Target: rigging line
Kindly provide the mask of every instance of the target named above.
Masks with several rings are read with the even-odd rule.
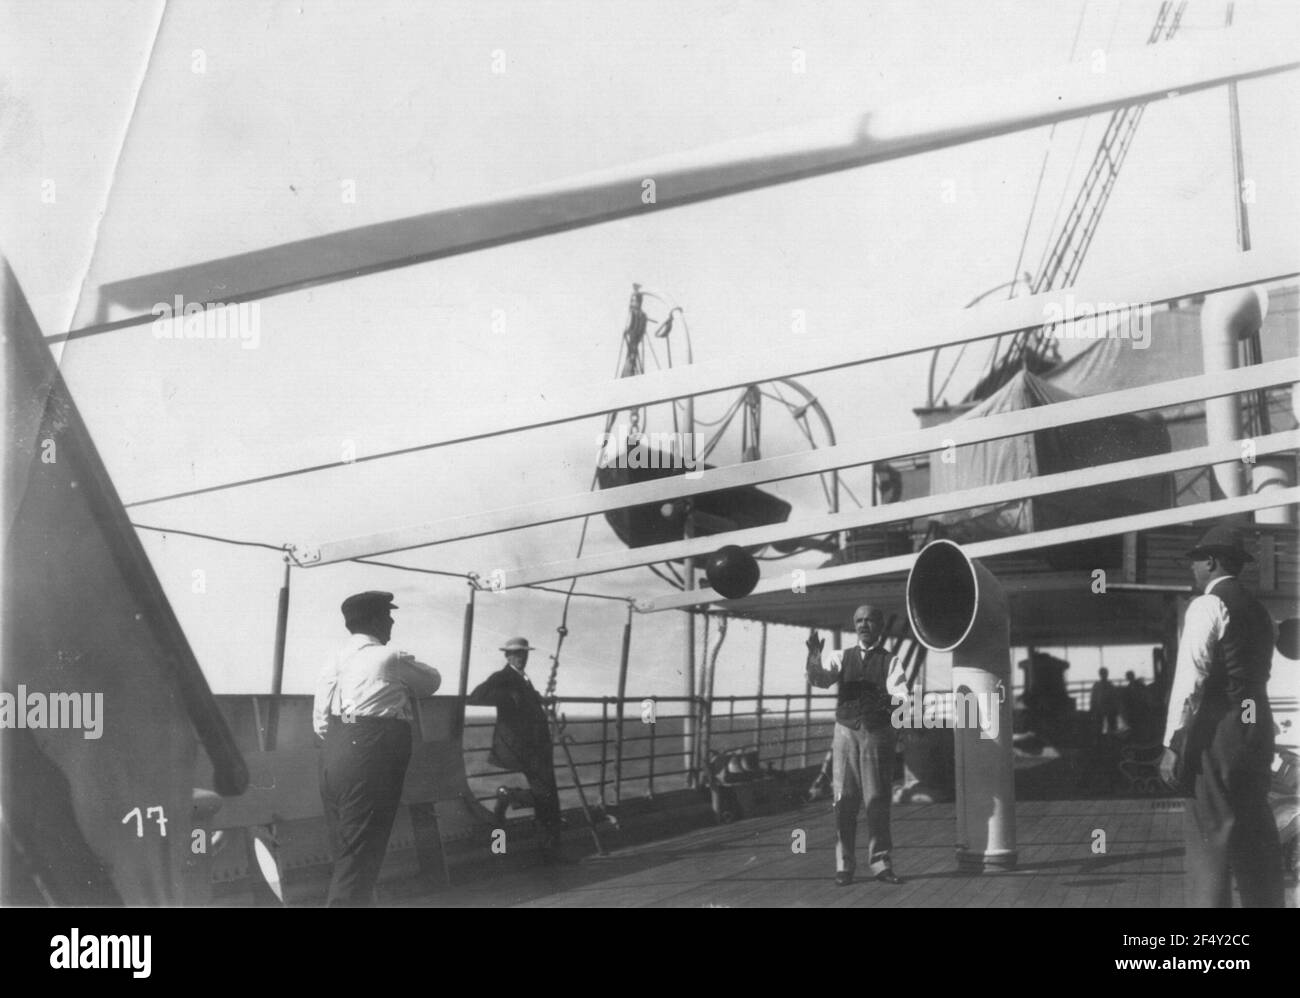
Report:
[[[146,499],[123,503],[124,508],[131,508],[254,485],[346,466],[365,463],[383,458],[400,456],[436,448],[440,444],[422,444],[376,454],[358,456],[350,462],[335,461],[222,483],[197,489],[187,490]]]
[[[276,545],[263,542],[242,540],[180,529],[141,524],[132,522],[132,526],[137,529],[167,534],[174,534],[212,541],[230,545],[262,548],[275,551],[283,554],[286,550],[285,545]]]
[[[1054,122],[1049,131],[1031,204],[1013,272],[1013,276],[1008,288],[1008,300],[1014,298],[1016,283],[1019,277],[1043,185],[1047,165],[1049,161],[1058,124]],[[1069,62],[1073,63],[1077,55],[1079,41],[1089,1],[1085,0],[1081,5],[1079,15],[1070,49]],[[999,365],[999,355],[1002,338],[996,340],[989,365],[988,377],[993,377]],[[1012,336],[1008,352],[1008,358],[1014,355],[1020,335]],[[1051,231],[1055,228],[1055,217],[1051,228],[1048,233],[1048,239],[1050,244]]]
[[[1008,299],[1014,297],[1015,284],[1018,279],[1042,188],[1047,164],[1049,160],[1057,125],[1054,121],[1049,131],[1037,181],[1013,273],[1012,282],[1008,290]],[[1074,62],[1089,0],[1082,1],[1069,56],[1069,62]]]
[[[943,394],[955,373],[965,351],[970,341],[962,344],[955,360],[943,382],[939,389],[934,395],[936,402],[943,397]]]
[[[389,568],[398,570],[458,579],[462,581],[473,581],[473,577],[467,574],[419,567],[365,558],[348,559],[355,563]],[[582,597],[629,603],[629,598],[585,591],[576,591],[572,595]],[[516,587],[559,595],[567,595],[565,590],[534,584]]]
[[[746,392],[742,391],[736,400],[730,407],[721,421],[722,425],[715,433],[712,440],[707,443],[702,453],[696,456],[696,460],[702,462],[708,459],[721,441],[722,436],[735,417],[745,400]]]
[[[760,390],[760,395],[783,404],[791,411],[799,407],[792,404],[778,395],[772,394],[768,392]]]
[[[553,696],[555,692],[561,649],[567,633],[567,620],[578,577],[574,576],[571,580],[563,605],[560,623],[557,628],[558,637],[555,654],[551,656],[552,663],[545,695]],[[589,514],[583,518],[575,559],[581,557],[587,536],[591,518]],[[589,491],[597,490],[599,479],[599,468],[593,474]]]
[[[1055,230],[1068,193],[1071,188],[1074,174],[1084,138],[1093,119],[1091,115],[1082,120],[1076,145],[1053,219],[1049,229],[1049,236],[1044,245],[1043,251],[1035,271],[1036,276],[1043,274],[1052,244],[1050,234]],[[1120,16],[1122,5],[1116,4],[1108,37],[1103,51],[1109,51],[1112,47]]]
[[[1065,181],[1063,185],[1056,210],[1048,230],[1048,237],[1045,241],[1042,253],[1034,273],[1040,275],[1045,271],[1047,259],[1052,247],[1051,233],[1055,231],[1067,198],[1072,186],[1073,178],[1077,168],[1083,142],[1092,118],[1085,118],[1081,125],[1075,147]]]
[[[839,485],[849,496],[859,509],[864,507],[862,503],[841,476],[841,479]]]
[[[466,573],[417,567],[367,558],[352,558],[351,562],[419,573],[459,579],[463,581],[474,581],[474,577]]]
[[[676,571],[670,563],[664,563],[672,574],[671,578],[660,570],[659,567],[653,564],[647,566],[655,575],[675,588],[680,590],[684,587],[684,583],[681,577]]]
[[[1014,297],[1015,287],[1019,280],[1019,276],[1044,180],[1046,167],[1049,160],[1056,128],[1055,122],[1050,129],[1039,172],[1016,261],[1013,270],[1013,277],[1008,289],[1008,300]]]
[[[755,561],[779,561],[821,549],[810,546],[804,546],[793,551],[781,554],[771,555],[754,555]],[[817,539],[825,539],[817,535],[810,535]],[[832,534],[824,536],[827,538],[835,536]]]
[[[163,1],[148,54],[117,151],[103,203],[95,221],[90,251],[78,290],[77,298],[64,328],[71,329],[84,297],[87,285],[95,260],[104,221],[107,216],[110,201],[122,162],[127,142],[140,105],[140,99],[156,53],[168,2]]]
[[[812,450],[819,449],[811,430],[806,415],[802,418],[794,418],[793,421],[804,436]],[[799,407],[794,405],[784,397],[777,382],[772,382],[776,396],[760,391],[761,395],[772,398],[784,405],[791,414]],[[831,492],[825,473],[818,473],[817,477],[829,507],[831,504]],[[806,403],[810,408],[816,400],[814,396],[813,402]]]

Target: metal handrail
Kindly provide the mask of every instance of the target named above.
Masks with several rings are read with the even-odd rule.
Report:
[[[656,715],[655,721],[626,730],[610,721],[623,715],[631,707],[636,718],[645,700],[660,704],[693,704],[702,710],[706,701],[697,697],[558,697],[555,704],[600,704],[601,713],[566,720],[568,725],[599,727],[599,737],[578,739],[570,736],[570,750],[592,749],[591,758],[574,760],[574,767],[584,775],[583,789],[595,790],[603,807],[610,798],[620,802],[626,784],[645,784],[645,798],[654,799],[657,783],[681,777],[679,790],[688,788],[692,768],[678,764],[663,768],[665,758],[682,759],[680,733],[666,738],[659,729],[663,723],[685,720],[690,714]],[[734,747],[737,741],[758,747],[778,771],[785,771],[790,761],[797,760],[801,769],[823,756],[829,747],[835,694],[811,694],[805,702],[819,704],[810,714],[795,708],[795,701],[806,699],[804,693],[765,695],[721,696],[712,698],[712,716],[722,723],[712,727],[713,743]],[[1078,712],[1088,711],[1093,679],[1065,683],[1064,690]],[[945,724],[952,710],[952,690],[929,690],[923,694],[934,702],[936,723]],[[494,781],[519,771],[467,767],[468,778]],[[487,755],[490,745],[462,746],[466,758]],[[493,727],[494,720],[466,721],[465,733]],[[737,711],[737,704],[752,703],[755,709]],[[559,790],[573,792],[577,787],[571,782]],[[492,800],[493,794],[476,795],[479,801]],[[1024,692],[1018,685],[1011,690],[1013,698]],[[585,783],[585,774],[594,773],[592,783]],[[785,701],[773,710],[772,701]],[[705,746],[705,759],[713,746]],[[1116,683],[1118,692],[1126,687]]]
[[[626,696],[622,698],[581,696],[555,698],[558,713],[561,705],[599,705],[601,712],[565,719],[570,728],[591,725],[590,737],[570,737],[569,746],[577,755],[590,754],[590,758],[575,758],[574,766],[581,774],[586,789],[594,790],[603,806],[610,799],[620,802],[626,784],[644,784],[646,798],[654,798],[657,784],[680,777],[683,790],[693,772],[688,766],[665,762],[666,757],[683,758],[677,735],[665,739],[661,725],[683,722],[690,713],[656,714],[655,722],[628,728],[610,722],[631,712],[636,719],[647,700],[656,706],[681,705],[703,710],[707,703],[697,696]],[[822,756],[829,746],[835,694],[770,694],[712,697],[713,744],[734,747],[737,742],[755,745],[779,772],[796,760],[800,769]],[[1066,690],[1078,710],[1087,710],[1092,681],[1067,683]],[[936,705],[935,719],[942,724],[951,712],[952,690],[926,691]],[[515,772],[472,765],[466,768],[469,779],[496,781]],[[475,760],[490,753],[489,744],[463,746],[464,755]],[[493,719],[467,720],[465,734],[493,727]],[[794,708],[797,700],[803,700],[808,711]],[[480,801],[492,799],[491,792],[477,796]],[[574,791],[572,781],[560,791]],[[584,781],[589,773],[593,778],[589,784]],[[748,704],[753,709],[737,709]]]
[[[699,697],[673,696],[577,697],[555,697],[556,712],[562,714],[561,705],[600,705],[600,713],[565,718],[568,728],[590,725],[592,738],[569,735],[568,748],[580,756],[588,748],[590,757],[573,759],[585,789],[595,791],[603,805],[611,798],[620,801],[626,784],[645,784],[646,798],[654,798],[657,783],[681,777],[681,788],[686,788],[693,773],[690,767],[670,764],[664,769],[665,757],[683,758],[677,736],[666,740],[659,727],[684,720],[690,713],[662,715],[656,711],[655,721],[624,732],[623,727],[609,722],[633,710],[633,718],[639,717],[643,704],[693,706],[700,710],[705,702]],[[761,733],[768,736],[753,741],[761,748],[778,754],[781,770],[792,757],[805,762],[810,751],[822,755],[830,742],[828,726],[833,718],[827,708],[807,713],[790,709],[796,697],[829,708],[835,703],[834,694],[791,694],[781,695],[714,697],[712,714],[723,722],[714,731],[718,741],[729,744]],[[469,780],[495,781],[520,771],[480,767],[472,764],[466,767]],[[737,704],[752,702],[755,706],[784,698],[784,719],[780,727],[772,723],[773,710],[737,710]],[[488,718],[465,721],[464,734],[491,729],[495,722]],[[463,755],[476,761],[490,752],[489,744],[463,746]],[[494,799],[494,792],[476,793],[480,802]],[[561,793],[577,790],[575,783],[560,786]],[[789,747],[797,741],[802,748],[791,752]],[[616,760],[611,774],[609,764],[611,756]],[[609,744],[612,732],[615,744]]]

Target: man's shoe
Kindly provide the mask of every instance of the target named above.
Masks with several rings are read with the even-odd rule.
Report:
[[[836,873],[835,881],[836,885],[842,887],[851,885],[854,879],[854,875],[853,871],[840,871]]]
[[[902,884],[904,881],[894,873],[893,869],[886,869],[875,875],[875,880],[893,885]]]

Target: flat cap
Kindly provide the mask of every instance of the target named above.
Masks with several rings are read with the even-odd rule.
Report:
[[[380,591],[366,591],[349,596],[343,601],[341,608],[345,621],[364,618],[387,609],[397,609],[396,605],[392,603],[393,593]]]
[[[1245,550],[1239,532],[1226,524],[1217,524],[1206,532],[1195,547],[1186,552],[1188,558],[1199,558],[1209,555],[1225,554],[1235,556],[1244,561],[1251,561],[1255,559]]]

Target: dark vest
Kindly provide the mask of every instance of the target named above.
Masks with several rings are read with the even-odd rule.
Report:
[[[838,689],[836,716],[838,722],[854,729],[865,727],[872,730],[890,725],[894,704],[886,689],[886,684],[893,656],[882,647],[876,646],[864,653],[859,646],[855,645],[843,653]]]
[[[1210,595],[1223,601],[1228,611],[1229,622],[1210,667],[1204,690],[1204,702],[1210,710],[1239,710],[1244,699],[1254,699],[1260,710],[1268,710],[1267,688],[1274,646],[1274,630],[1271,616],[1265,607],[1242,587],[1237,578],[1228,578],[1216,584]]]

